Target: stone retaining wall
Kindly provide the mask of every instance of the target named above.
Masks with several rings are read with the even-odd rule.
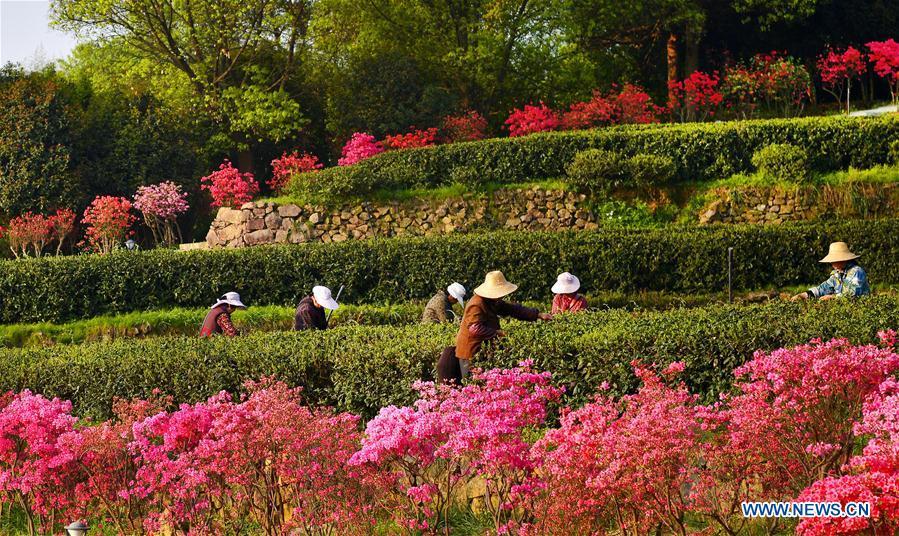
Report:
[[[787,189],[775,187],[734,188],[723,188],[712,191],[712,200],[699,213],[699,224],[722,223],[778,223],[807,220],[830,216],[858,218],[894,217],[899,206],[899,189],[895,183],[887,184],[862,184]]]
[[[595,216],[587,209],[585,196],[570,192],[532,188],[520,190],[499,190],[489,195],[457,197],[439,201],[423,200],[377,204],[367,203],[331,208],[315,205],[278,204],[262,202],[246,203],[239,209],[221,208],[205,238],[209,247],[240,247],[278,243],[331,242],[378,237],[403,236],[420,236],[486,229],[534,230],[590,229],[597,227]]]

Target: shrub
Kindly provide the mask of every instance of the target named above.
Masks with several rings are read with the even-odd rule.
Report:
[[[615,98],[615,102],[619,112],[619,122],[623,124],[646,124],[659,122],[661,117],[667,110],[663,107],[656,106],[649,95],[642,87],[630,84],[625,84],[620,92]]]
[[[597,149],[589,149],[576,154],[566,171],[569,183],[581,190],[606,195],[625,184],[628,173],[626,160],[619,153]]]
[[[573,130],[608,126],[615,123],[618,119],[620,114],[613,96],[606,97],[598,90],[594,90],[593,98],[588,101],[571,103],[568,111],[563,114],[561,120],[561,128],[565,130]]]
[[[703,121],[710,117],[714,116],[717,109],[725,99],[719,89],[720,80],[717,73],[707,74],[700,71],[696,71],[682,81],[669,80],[669,94],[673,96],[675,100],[669,103],[670,110],[681,122],[694,121]]]
[[[178,228],[176,220],[179,215],[185,213],[189,208],[187,200],[187,193],[182,191],[181,187],[169,181],[153,185],[139,187],[134,196],[134,207],[143,213],[145,222],[150,228],[157,245],[170,246],[181,241],[180,229]]]
[[[671,158],[677,166],[677,181],[703,181],[720,179],[721,162],[726,162],[734,173],[748,173],[752,171],[751,159],[754,152],[770,144],[789,143],[802,147],[808,154],[811,166],[817,171],[839,170],[849,167],[866,168],[887,162],[889,141],[899,138],[899,118],[886,116],[879,118],[825,117],[648,126],[619,126],[587,131],[542,133],[518,138],[499,138],[468,143],[448,144],[381,154],[350,167],[324,169],[314,179],[301,175],[288,186],[288,192],[303,195],[312,194],[326,196],[361,195],[377,189],[430,188],[452,184],[452,171],[458,167],[476,168],[488,183],[519,183],[564,176],[566,168],[578,152],[593,148],[628,154],[649,153]]]
[[[289,154],[285,151],[280,158],[272,160],[273,175],[267,184],[272,191],[281,192],[287,185],[293,176],[301,173],[314,172],[321,169],[323,166],[315,155],[295,151]]]
[[[412,131],[406,134],[387,135],[382,143],[386,150],[396,150],[420,147],[434,146],[437,142],[437,127],[417,130],[413,127]]]
[[[272,376],[293,386],[303,386],[304,399],[311,404],[326,404],[370,418],[383,406],[412,404],[416,397],[410,385],[417,380],[430,378],[440,350],[453,342],[456,325],[411,325],[407,326],[348,326],[323,332],[254,334],[239,339],[183,337],[170,337],[20,350],[0,350],[0,390],[29,388],[41,394],[72,400],[79,413],[108,417],[113,398],[148,397],[158,388],[174,397],[176,402],[198,402],[223,390],[238,392],[244,380]],[[816,337],[845,337],[858,344],[876,341],[878,330],[899,324],[899,298],[874,296],[860,301],[819,304],[774,303],[754,306],[714,306],[658,312],[636,313],[624,311],[590,312],[543,323],[517,323],[506,325],[507,337],[492,346],[475,364],[484,368],[511,367],[526,359],[534,359],[536,369],[553,371],[554,381],[566,388],[565,401],[578,406],[593,398],[597,386],[607,381],[611,396],[631,392],[638,385],[629,364],[634,359],[664,367],[677,360],[685,363],[684,379],[690,391],[709,403],[733,384],[733,369],[747,361],[757,349],[767,350],[802,343]]]
[[[485,183],[480,172],[476,168],[470,167],[458,167],[451,172],[451,179],[453,184],[458,184],[463,186],[470,191],[478,191],[482,189]]]
[[[676,168],[672,159],[665,156],[646,154],[638,154],[627,160],[626,166],[630,181],[635,185],[643,188],[657,186],[662,186],[670,183],[676,174]]]
[[[91,203],[84,212],[82,223],[86,226],[85,233],[85,239],[88,249],[102,254],[109,253],[133,233],[130,229],[136,218],[131,213],[132,204],[127,198],[110,196],[98,196]]]
[[[893,104],[899,103],[899,44],[893,39],[889,39],[881,42],[873,41],[866,44],[870,52],[868,57],[874,64],[874,70],[876,74],[887,81],[889,85]]]
[[[560,127],[560,122],[557,114],[542,102],[537,105],[526,105],[520,109],[514,109],[504,123],[508,129],[510,137],[517,137],[539,132],[556,130]]]
[[[338,166],[349,166],[385,151],[383,145],[379,142],[370,134],[360,132],[356,132],[352,136],[346,143],[342,149],[342,156],[338,161]]]
[[[831,49],[817,59],[817,66],[821,80],[823,89],[833,95],[839,104],[843,102],[844,88],[846,100],[846,112],[849,113],[851,86],[852,80],[862,75],[868,68],[863,54],[854,47],[850,46],[841,52]]]
[[[753,153],[752,162],[759,172],[767,176],[778,180],[799,183],[807,183],[811,177],[807,153],[800,147],[790,144],[771,144]]]
[[[49,216],[49,225],[52,231],[53,237],[57,243],[56,251],[56,255],[59,255],[66,240],[74,231],[77,216],[71,209],[58,209],[53,215]]]
[[[476,111],[471,111],[457,116],[444,116],[442,129],[444,139],[449,143],[480,140],[486,138],[488,126],[486,119],[481,114]]]
[[[208,307],[221,293],[235,288],[254,305],[294,304],[316,284],[347,285],[343,297],[347,303],[372,303],[425,298],[451,280],[474,287],[490,268],[496,267],[521,286],[515,298],[521,300],[550,297],[548,281],[564,270],[575,271],[592,290],[650,290],[715,292],[727,289],[726,258],[729,245],[735,252],[734,288],[738,290],[805,283],[823,279],[826,273],[816,261],[832,240],[845,240],[861,255],[871,282],[899,282],[899,265],[892,261],[899,255],[899,243],[892,238],[899,233],[899,220],[834,222],[825,227],[817,223],[770,226],[671,227],[659,229],[564,232],[502,232],[372,240],[188,252],[157,250],[105,255],[0,261],[0,323],[56,321],[132,311],[177,307]]]
[[[27,257],[32,254],[36,257],[40,257],[46,244],[51,240],[53,229],[51,222],[44,215],[27,212],[10,220],[5,233],[10,249],[16,258]]]
[[[213,207],[223,207],[238,208],[244,203],[251,201],[259,191],[259,186],[251,172],[242,173],[235,169],[230,161],[226,160],[220,165],[219,170],[201,178],[201,188],[210,192]]]

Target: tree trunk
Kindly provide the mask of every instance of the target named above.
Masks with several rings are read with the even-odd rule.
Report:
[[[685,41],[686,47],[684,69],[684,77],[688,76],[693,73],[699,70],[699,37],[695,32],[688,29],[685,34]]]
[[[678,81],[678,56],[677,45],[678,37],[673,31],[669,36],[667,42],[667,80],[669,85],[668,94],[668,98],[669,106],[676,102],[676,94],[672,88],[672,84]]]
[[[253,168],[254,162],[252,151],[249,149],[239,150],[237,157],[237,165],[238,169],[241,173],[250,172],[254,172]]]

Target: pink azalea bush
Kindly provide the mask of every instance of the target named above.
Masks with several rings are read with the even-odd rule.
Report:
[[[252,200],[259,193],[259,186],[251,172],[241,173],[226,159],[220,166],[218,171],[213,172],[209,175],[201,178],[201,188],[210,192],[213,207],[223,207],[238,208],[243,204]]]
[[[361,132],[356,132],[352,136],[346,143],[342,149],[342,156],[338,161],[338,166],[346,166],[351,165],[381,153],[385,150],[382,144],[376,140],[374,136]]]
[[[850,46],[841,52],[831,49],[817,59],[817,65],[823,88],[830,93],[841,103],[845,90],[846,104],[846,112],[849,113],[851,89],[851,82],[865,72],[867,65],[863,54],[857,49]]]
[[[889,39],[884,41],[873,41],[866,44],[869,51],[868,57],[873,64],[874,72],[880,77],[886,80],[889,85],[893,104],[899,104],[899,44],[893,39]]]
[[[10,250],[16,258],[32,255],[40,257],[45,246],[51,240],[53,229],[51,223],[44,215],[33,213],[29,211],[10,220],[8,226],[4,231],[4,235],[8,242]]]
[[[181,187],[170,181],[166,181],[158,184],[139,187],[134,196],[134,207],[143,214],[145,223],[149,226],[157,244],[169,246],[180,240],[180,231],[176,221],[177,217],[188,211],[187,193],[182,191]]]
[[[546,405],[560,397],[561,390],[550,385],[550,374],[533,372],[530,362],[523,362],[516,369],[494,370],[474,375],[475,382],[458,389],[422,382],[415,386],[420,397],[412,407],[385,407],[367,426],[361,450],[351,458],[350,464],[370,467],[385,472],[396,471],[398,477],[394,482],[394,492],[404,500],[403,507],[396,512],[397,521],[407,529],[434,532],[441,520],[445,520],[454,493],[476,478],[482,478],[486,485],[485,509],[491,513],[497,531],[515,521],[516,510],[529,495],[539,489],[539,482],[534,472],[537,465],[523,436],[525,429],[543,424],[546,417]]]
[[[323,165],[315,155],[303,152],[295,151],[289,154],[285,152],[282,156],[271,161],[271,165],[273,169],[273,173],[272,178],[266,183],[272,191],[279,192],[283,191],[293,176],[297,174],[316,171],[322,169]]]
[[[505,125],[509,132],[510,137],[524,136],[532,133],[557,130],[561,124],[558,115],[541,101],[538,105],[526,105],[522,108],[513,110],[505,122]]]
[[[447,116],[443,118],[442,127],[443,136],[447,142],[453,143],[455,142],[474,141],[484,139],[487,134],[488,125],[487,121],[481,114],[476,111],[469,111],[466,113],[455,116]]]
[[[127,198],[111,196],[97,196],[86,209],[82,218],[82,222],[85,226],[85,242],[88,249],[101,253],[109,253],[133,233],[130,229],[136,219],[131,212],[132,204]]]
[[[382,143],[386,150],[398,150],[410,148],[425,147],[437,144],[438,129],[434,127],[426,129],[414,129],[414,126],[409,133],[405,134],[390,135],[386,136]]]

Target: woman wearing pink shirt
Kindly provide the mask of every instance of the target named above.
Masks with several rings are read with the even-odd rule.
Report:
[[[564,272],[558,276],[557,280],[551,290],[555,294],[552,305],[552,314],[557,314],[565,312],[569,312],[573,313],[583,311],[587,309],[587,302],[585,297],[577,292],[580,286],[580,283],[577,277],[567,272]]]

